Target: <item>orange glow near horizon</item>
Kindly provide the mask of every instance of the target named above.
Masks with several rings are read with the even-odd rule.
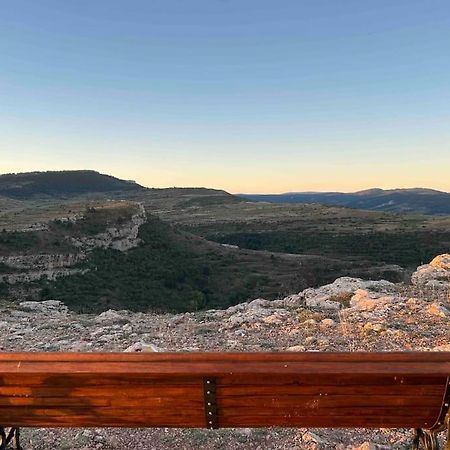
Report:
[[[304,164],[302,168],[292,167],[257,165],[252,169],[248,167],[234,167],[233,170],[212,166],[192,167],[181,164],[154,165],[148,169],[144,166],[137,168],[130,163],[119,166],[115,164],[104,164],[96,167],[79,165],[72,166],[59,164],[31,164],[25,161],[20,164],[15,161],[5,165],[3,160],[0,164],[0,173],[58,170],[72,170],[91,169],[123,179],[134,180],[143,186],[160,188],[173,187],[204,187],[224,190],[231,193],[274,194],[289,192],[323,191],[353,192],[373,188],[391,189],[400,188],[427,188],[450,192],[450,179],[447,175],[448,170],[445,164],[429,167],[411,162],[406,165],[394,165],[372,164],[369,172],[364,162],[349,168],[325,165]]]

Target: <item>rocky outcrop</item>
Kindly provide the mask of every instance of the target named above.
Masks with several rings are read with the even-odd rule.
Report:
[[[129,322],[127,315],[127,311],[118,312],[110,309],[98,315],[94,321],[98,324],[107,325],[120,324],[124,324]]]
[[[351,297],[360,289],[364,289],[376,295],[380,295],[389,293],[393,293],[397,291],[397,286],[393,283],[384,280],[376,281],[369,281],[358,278],[344,277],[340,277],[330,284],[322,286],[318,288],[308,288],[298,294],[292,295],[281,300],[275,301],[275,304],[282,306],[299,306],[304,305],[309,307],[333,310],[338,310],[349,304]]]
[[[78,273],[83,273],[82,269],[69,268],[86,259],[86,254],[82,252],[75,254],[52,254],[22,255],[6,256],[0,257],[0,263],[12,270],[0,275],[0,282],[5,282],[9,284],[28,282],[39,280],[43,277],[50,280],[56,279],[57,277],[70,275]]]
[[[139,227],[146,222],[147,219],[145,209],[143,205],[139,203],[138,206],[138,212],[134,214],[129,222],[119,227],[110,227],[104,232],[91,237],[72,238],[72,242],[74,246],[82,248],[87,251],[96,248],[110,248],[122,251],[126,251],[139,245],[141,241],[138,237]]]
[[[87,255],[83,252],[78,253],[60,254],[48,254],[26,255],[0,256],[0,263],[1,263],[13,269],[31,269],[36,271],[41,270],[50,270],[63,268],[72,266],[84,260]]]
[[[96,248],[110,248],[122,251],[126,251],[139,245],[140,241],[138,237],[139,228],[146,220],[146,214],[144,206],[138,203],[138,212],[132,216],[131,220],[119,227],[109,227],[106,232],[98,234],[92,237],[72,238],[72,242],[74,246],[79,248],[79,253],[61,254],[44,254],[4,256],[0,257],[0,263],[8,269],[6,273],[0,274],[0,281],[9,284],[26,283],[36,281],[43,279],[54,280],[59,277],[86,273],[89,269],[73,267],[85,260],[90,251]]]
[[[69,310],[67,306],[63,302],[55,300],[47,300],[42,302],[28,301],[22,302],[19,304],[19,308],[21,311],[38,314],[45,316],[64,316],[68,314]]]
[[[437,256],[429,263],[418,267],[411,277],[411,282],[415,285],[421,287],[425,287],[443,291],[450,291],[450,254],[444,254]]]
[[[13,273],[0,275],[0,281],[11,285],[19,283],[27,283],[44,279],[52,281],[60,277],[78,274],[82,274],[86,273],[89,269],[78,269],[62,268],[60,269],[50,269],[44,270]]]

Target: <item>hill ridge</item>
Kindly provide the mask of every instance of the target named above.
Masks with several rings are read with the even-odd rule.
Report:
[[[38,197],[67,197],[90,193],[121,191],[133,191],[146,189],[133,181],[120,179],[116,177],[98,172],[94,170],[62,170],[60,171],[42,171],[0,174],[0,196],[17,199],[28,199]]]
[[[409,188],[389,189],[374,188],[350,193],[340,192],[292,192],[280,194],[238,194],[243,198],[254,201],[263,201],[277,203],[316,203],[377,211],[400,213],[411,213],[435,215],[450,215],[450,193],[428,188]]]

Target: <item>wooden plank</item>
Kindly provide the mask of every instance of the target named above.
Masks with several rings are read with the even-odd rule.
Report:
[[[218,386],[228,386],[239,385],[244,387],[248,386],[269,385],[282,385],[311,386],[331,385],[336,386],[373,386],[377,385],[381,386],[388,385],[437,385],[441,386],[445,385],[447,376],[431,376],[424,374],[415,375],[407,374],[393,375],[395,374],[339,374],[335,376],[331,376],[327,374],[310,373],[310,374],[287,375],[273,374],[254,374],[250,377],[244,374],[236,374],[217,377]]]
[[[169,397],[166,393],[162,392],[160,397],[140,397],[136,396],[130,397],[102,396],[90,397],[32,397],[12,397],[0,398],[0,411],[4,411],[13,407],[43,406],[52,407],[69,407],[74,406],[95,408],[93,407],[135,407],[144,406],[150,408],[177,408],[175,409],[203,408],[204,403],[202,397],[185,396],[183,399],[176,396]]]
[[[219,415],[219,428],[273,427],[300,428],[316,427],[325,428],[426,428],[430,426],[432,422],[425,417],[385,417],[375,416],[371,417],[361,416],[338,416],[328,417],[324,416],[296,417],[287,417],[279,416],[262,418],[258,416],[245,416],[240,414],[234,417],[221,418]]]
[[[442,383],[434,385],[428,385],[382,384],[384,385],[373,384],[360,386],[356,384],[352,385],[322,385],[318,383],[315,385],[307,385],[277,384],[273,385],[267,384],[263,385],[259,384],[255,385],[248,384],[244,385],[219,385],[216,392],[222,397],[236,397],[243,396],[247,397],[258,396],[265,396],[284,395],[288,396],[295,395],[351,395],[367,396],[380,395],[427,397],[441,398],[444,390],[444,384]]]
[[[77,385],[69,385],[66,387],[53,387],[49,386],[37,387],[38,386],[28,387],[8,386],[4,387],[0,386],[0,398],[9,397],[80,397],[114,397],[118,398],[127,397],[133,397],[137,398],[148,397],[159,397],[163,394],[171,397],[192,396],[203,397],[203,391],[201,386],[186,386],[162,385],[145,387],[139,386],[116,387],[114,386],[103,387],[101,386],[77,387]]]
[[[229,401],[252,398],[262,402],[274,398],[326,398],[335,397],[339,398],[348,397],[377,398],[381,397],[387,401],[391,398],[398,398],[413,399],[417,405],[426,402],[439,402],[442,398],[443,388],[432,387],[433,389],[418,386],[412,390],[402,386],[390,389],[389,386],[374,386],[363,389],[356,386],[347,386],[343,389],[332,387],[306,387],[299,388],[272,386],[267,386],[263,388],[259,387],[237,388],[217,388],[217,397]],[[161,385],[157,387],[130,387],[119,389],[119,387],[72,387],[64,388],[42,387],[0,387],[0,405],[13,398],[112,398],[120,399],[129,398],[158,398],[162,397],[173,398],[203,398],[202,389],[182,386],[177,387]]]
[[[348,395],[316,396],[301,396],[297,395],[289,396],[277,396],[275,392],[273,397],[267,397],[247,396],[227,398],[218,395],[218,408],[222,407],[224,411],[231,408],[240,409],[247,407],[252,407],[264,409],[274,407],[282,409],[290,407],[321,408],[348,407],[388,406],[407,407],[413,408],[426,406],[429,407],[435,407],[439,411],[442,397],[428,397],[418,398],[414,396],[388,396],[378,395],[370,396]]]
[[[246,353],[232,352],[194,352],[138,353],[98,353],[94,352],[86,353],[33,352],[15,353],[1,352],[0,361],[41,361],[48,362],[55,361],[64,362],[77,361],[96,362],[100,361],[119,362],[150,362],[173,361],[196,362],[243,361],[272,361],[276,362],[303,361],[308,362],[312,361],[321,362],[386,362],[412,362],[421,363],[448,362],[450,358],[450,352],[297,352],[250,352]]]
[[[336,418],[346,418],[341,426],[352,424],[371,423],[378,427],[383,426],[387,421],[394,422],[407,426],[406,424],[413,426],[423,423],[432,423],[435,416],[435,411],[418,409],[415,413],[409,409],[405,409],[399,412],[391,408],[377,408],[360,409],[354,408],[341,410],[337,409],[322,411],[297,408],[285,410],[275,409],[264,410],[252,408],[233,411],[224,410],[219,415],[219,424],[231,426],[242,426],[250,420],[257,426],[276,426],[281,423],[287,423],[291,426],[321,426],[322,420],[327,423],[334,422]],[[204,426],[204,420],[203,411],[194,409],[185,411],[175,411],[170,408],[166,410],[157,410],[134,408],[47,408],[37,407],[24,410],[21,408],[2,411],[2,422],[23,426],[32,422],[41,426],[50,426],[63,420],[72,421],[72,426],[80,426],[81,422],[89,426],[101,426],[106,423],[120,423],[124,426],[131,422],[148,423],[158,427],[168,422],[175,423],[185,426]]]
[[[102,371],[104,373],[137,373],[192,375],[208,374],[210,376],[217,376],[229,374],[328,374],[332,375],[345,374],[381,374],[402,375],[411,374],[432,376],[437,375],[447,376],[450,372],[450,356],[449,352],[421,353],[380,353],[376,354],[360,353],[314,353],[224,354],[120,354],[16,354],[0,354],[0,373],[6,374],[25,373],[93,373]]]
[[[121,373],[116,374],[100,373],[96,372],[88,373],[73,374],[69,373],[57,375],[24,373],[10,374],[0,374],[0,386],[40,386],[49,384],[53,386],[65,386],[73,384],[80,386],[149,386],[164,385],[168,386],[173,385],[200,385],[199,376],[178,376],[174,375],[168,376],[155,376],[147,373],[129,374],[125,376]]]
[[[450,362],[444,363],[429,364],[409,362],[395,364],[348,362],[341,363],[319,362],[300,362],[282,363],[262,362],[240,363],[236,362],[216,363],[204,363],[144,362],[133,364],[125,362],[101,362],[96,363],[82,362],[25,362],[21,363],[9,362],[1,362],[0,367],[0,373],[6,374],[27,373],[39,373],[53,375],[69,373],[112,373],[135,374],[148,373],[162,375],[176,375],[180,376],[197,375],[220,376],[234,374],[243,374],[247,375],[264,374],[295,375],[308,374],[326,374],[330,376],[336,376],[353,374],[394,375],[402,376],[409,375],[447,376],[450,372]]]

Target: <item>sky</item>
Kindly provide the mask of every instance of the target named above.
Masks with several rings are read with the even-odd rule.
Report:
[[[204,186],[220,188],[236,193],[274,193],[294,191],[353,191],[374,187],[428,187],[450,192],[450,2],[446,0],[123,0],[2,0],[0,11],[0,173],[41,170],[92,169],[155,187],[184,186]]]

